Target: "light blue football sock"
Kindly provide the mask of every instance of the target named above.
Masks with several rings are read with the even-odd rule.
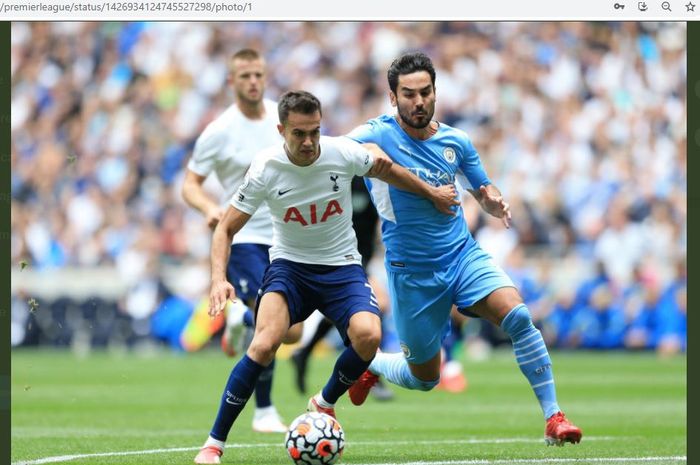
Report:
[[[528,380],[539,402],[546,419],[561,410],[557,403],[556,392],[550,358],[546,346],[539,330],[533,325],[529,311],[524,303],[513,308],[503,320],[501,327],[511,338],[516,358],[522,372]]]
[[[403,354],[404,353],[378,353],[370,365],[369,370],[373,373],[379,375],[384,376],[386,380],[392,383],[405,388],[415,390],[429,391],[438,384],[439,379],[428,381],[424,381],[417,378],[411,373],[409,366]]]

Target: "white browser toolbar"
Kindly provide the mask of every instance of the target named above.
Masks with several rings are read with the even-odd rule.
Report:
[[[531,21],[554,20],[593,21],[599,20],[640,21],[692,21],[700,19],[700,0],[656,0],[640,1],[618,0],[552,1],[501,0],[485,2],[473,2],[462,0],[352,0],[189,0],[180,1],[156,0],[0,0],[0,20],[107,20],[116,19],[139,20],[302,20],[363,20],[396,21],[431,20],[467,21]]]

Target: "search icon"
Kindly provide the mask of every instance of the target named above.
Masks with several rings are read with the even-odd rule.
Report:
[[[661,6],[663,10],[666,10],[670,12],[672,11],[671,8],[670,4],[668,1],[664,1]]]

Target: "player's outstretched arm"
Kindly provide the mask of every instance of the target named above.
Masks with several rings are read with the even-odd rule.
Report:
[[[400,189],[420,195],[432,201],[435,206],[440,212],[450,215],[455,215],[454,207],[460,205],[454,185],[444,185],[435,187],[423,181],[405,168],[392,162],[386,154],[380,155],[374,154],[374,163],[367,176],[380,179]]]
[[[212,318],[224,310],[228,300],[235,300],[236,297],[234,287],[227,281],[226,274],[226,270],[229,259],[230,247],[234,236],[245,224],[250,219],[251,215],[245,213],[232,206],[230,206],[217,226],[213,235],[211,249],[211,282],[209,306],[209,314]]]
[[[373,143],[362,143],[362,147],[372,154],[374,162],[371,170],[367,174],[367,176],[379,178],[386,175],[391,168],[393,161],[379,146]]]
[[[204,190],[203,184],[207,177],[198,174],[189,169],[186,169],[185,176],[181,192],[183,198],[187,204],[201,212],[205,216],[208,226],[212,229],[214,229],[223,216],[223,211],[216,202],[211,199]]]
[[[469,189],[469,191],[480,204],[483,210],[493,216],[501,219],[506,228],[510,228],[511,213],[509,204],[505,202],[501,193],[500,190],[490,183],[488,186],[481,185],[478,191]]]

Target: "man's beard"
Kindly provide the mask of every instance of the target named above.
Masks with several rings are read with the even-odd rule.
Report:
[[[434,111],[425,110],[425,123],[417,123],[412,120],[411,116],[404,111],[400,106],[398,112],[399,116],[404,123],[410,127],[416,129],[423,129],[429,125],[432,119]]]

